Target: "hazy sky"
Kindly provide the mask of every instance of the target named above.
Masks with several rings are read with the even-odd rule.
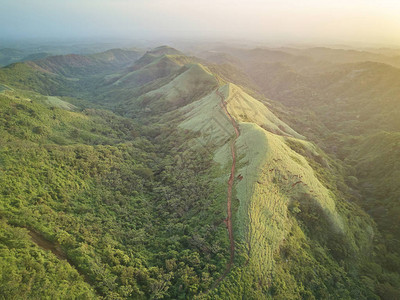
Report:
[[[2,0],[0,14],[0,37],[65,38],[103,37],[156,38],[164,37],[175,38],[213,38],[248,39],[264,41],[311,42],[336,43],[366,43],[400,45],[400,0],[229,0]]]

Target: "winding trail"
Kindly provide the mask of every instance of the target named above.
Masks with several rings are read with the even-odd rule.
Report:
[[[32,241],[39,247],[43,249],[43,250],[50,251],[60,260],[65,260],[84,278],[85,282],[92,286],[94,291],[97,293],[96,289],[92,281],[89,277],[89,276],[82,272],[78,266],[72,261],[70,260],[66,254],[61,248],[59,245],[46,239],[43,235],[32,229],[27,227],[23,227],[27,229]]]
[[[66,260],[72,265],[73,265],[68,259],[67,255],[64,252],[59,245],[55,245],[57,244],[51,242],[46,239],[39,233],[31,229],[27,228],[26,228],[33,242],[38,246],[43,249],[47,251],[51,251],[58,259],[62,260]]]
[[[232,220],[232,211],[231,207],[232,199],[232,189],[234,181],[236,164],[236,157],[235,146],[237,138],[240,136],[240,133],[238,125],[233,117],[232,117],[227,108],[224,95],[220,91],[216,90],[216,94],[218,95],[221,100],[221,104],[220,105],[223,109],[230,120],[234,129],[235,133],[235,137],[230,146],[231,149],[232,163],[230,176],[228,181],[227,204],[227,218],[225,221],[228,230],[230,243],[230,259],[227,264],[225,272],[221,276],[215,283],[213,287],[216,287],[227,275],[230,271],[232,267],[234,259],[235,251],[235,245],[233,233]]]

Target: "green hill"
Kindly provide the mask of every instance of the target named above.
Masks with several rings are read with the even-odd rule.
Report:
[[[344,270],[336,261],[346,262],[350,265],[362,264],[362,258],[371,250],[374,226],[372,221],[357,207],[348,203],[343,195],[332,182],[334,171],[323,174],[322,169],[328,163],[319,149],[308,142],[291,137],[283,131],[274,132],[278,126],[298,136],[295,132],[271,113],[266,113],[267,108],[233,85],[227,85],[220,88],[226,99],[228,111],[235,117],[239,125],[240,135],[236,144],[239,167],[235,174],[240,175],[242,179],[235,181],[235,237],[238,258],[229,278],[222,282],[220,287],[211,294],[211,299],[220,295],[236,298],[238,294],[251,298],[261,298],[268,294],[284,298],[310,294],[319,297],[330,294],[339,297],[352,297],[372,295],[371,291],[362,289],[363,284],[355,277],[347,277],[343,282]],[[223,172],[220,180],[229,177],[228,172],[231,161],[227,143],[232,137],[233,131],[221,108],[219,98],[213,91],[211,94],[181,110],[186,112],[186,117],[180,127],[202,132],[201,137],[198,141],[198,147],[203,147],[210,141],[217,141],[219,147],[215,153],[214,159],[221,164]],[[328,265],[332,275],[348,287],[338,290],[322,283],[323,271]],[[308,262],[310,269],[302,265],[302,276],[297,272],[298,256],[303,256]],[[243,116],[236,116],[241,106],[241,112],[254,112],[244,120]],[[257,123],[257,117],[270,118],[261,122],[271,125],[260,127]],[[308,275],[314,278],[317,289],[312,287],[306,279]],[[285,287],[279,287],[280,282],[289,282]],[[353,296],[345,291],[353,290]],[[236,278],[242,278],[239,284]],[[296,262],[288,263],[293,258]],[[318,249],[320,257],[314,250]],[[292,236],[289,242],[287,236]]]
[[[343,167],[344,182],[348,187],[349,196],[373,218],[383,234],[376,239],[380,250],[385,255],[380,254],[377,263],[384,267],[388,273],[395,270],[399,260],[397,240],[398,232],[396,224],[399,216],[397,199],[399,195],[396,182],[400,180],[396,167],[397,153],[397,134],[399,130],[398,113],[399,109],[398,94],[399,69],[395,67],[395,58],[363,52],[334,49],[284,49],[278,49],[291,55],[277,55],[268,50],[264,51],[231,51],[240,62],[235,65],[245,71],[266,97],[270,97],[282,103],[269,102],[286,122],[311,139],[334,157]],[[376,293],[384,299],[397,298],[398,294],[395,287],[399,286],[398,277],[393,275],[390,280],[384,275],[379,279],[379,283],[375,288]],[[295,58],[308,57],[303,65]],[[337,186],[343,188],[343,182]]]
[[[50,56],[39,60],[15,63],[6,67],[0,68],[0,82],[16,88],[38,92],[42,94],[55,96],[64,95],[70,95],[79,96],[86,93],[87,89],[94,90],[98,81],[103,79],[105,75],[130,65],[140,57],[141,53],[140,51],[114,49],[105,52],[86,56],[73,54],[69,55]]]

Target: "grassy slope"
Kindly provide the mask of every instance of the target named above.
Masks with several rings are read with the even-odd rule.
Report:
[[[341,214],[336,206],[339,199],[321,183],[305,158],[292,150],[285,142],[286,138],[267,131],[254,124],[254,123],[241,123],[241,136],[237,141],[239,155],[243,152],[243,158],[239,161],[244,167],[238,170],[238,174],[242,174],[243,180],[237,183],[237,195],[239,202],[238,221],[248,220],[247,226],[238,226],[239,232],[247,230],[247,234],[243,234],[247,244],[249,259],[249,272],[255,276],[261,282],[268,285],[270,278],[274,276],[276,259],[273,258],[287,239],[294,221],[289,209],[294,201],[300,203],[306,199],[312,203],[311,205],[319,207],[320,215],[325,221],[317,226],[324,226],[324,231],[336,234],[347,240],[346,243],[352,244],[350,248],[357,252],[362,253],[371,247],[373,228],[369,224],[369,231],[359,225],[368,224],[368,218],[362,216],[357,221],[353,220],[348,224],[349,220]],[[300,141],[304,146],[313,149],[312,145],[304,141]],[[232,111],[228,97],[228,109]],[[329,251],[325,250],[326,255],[330,255]],[[349,208],[354,211],[358,209]]]
[[[113,85],[119,86],[122,85],[129,86],[130,88],[137,87],[144,85],[159,78],[167,76],[174,72],[178,70],[181,66],[177,64],[167,56],[158,57],[158,56],[149,55],[149,59],[143,62],[143,58],[136,63],[133,67],[133,71],[129,72],[120,76],[117,80],[113,79]]]
[[[374,292],[385,298],[397,297],[400,283],[398,274],[391,273],[398,264],[398,244],[395,238],[398,218],[397,198],[399,193],[397,187],[398,175],[395,169],[397,156],[396,147],[396,131],[400,129],[398,114],[399,109],[398,96],[399,69],[380,63],[364,62],[361,53],[321,49],[315,49],[320,54],[308,56],[314,58],[319,55],[320,62],[304,59],[305,64],[298,63],[294,57],[259,51],[255,53],[242,53],[240,58],[247,62],[244,67],[267,96],[297,108],[288,110],[294,111],[297,116],[295,120],[282,107],[284,118],[311,137],[322,147],[335,154],[345,163],[339,162],[348,170],[336,177],[345,176],[346,182],[351,187],[346,197],[354,199],[372,215],[380,228],[385,228],[383,232],[384,238],[376,236],[375,245],[378,257],[390,257],[390,259],[376,259],[372,264],[377,263],[384,267],[385,271],[372,275],[372,266],[365,267],[370,274],[365,278],[375,278]],[[347,189],[342,183],[337,182],[343,192]],[[300,58],[298,49],[291,54]],[[339,56],[328,62],[332,54]],[[335,61],[346,62],[349,64],[334,64]],[[302,55],[314,52],[306,50]]]
[[[143,57],[145,63],[140,60],[132,67],[136,70],[128,73],[126,82],[122,81],[118,84],[119,80],[105,88],[106,94],[102,96],[105,100],[111,98],[119,100],[112,102],[122,114],[133,116],[142,116],[143,114],[149,117],[156,116],[161,118],[161,115],[186,105],[203,97],[217,86],[217,79],[203,66],[196,63],[192,63],[190,58],[185,59],[181,56],[172,56],[170,55],[157,57],[147,54]],[[125,76],[121,76],[121,80],[124,80]],[[143,72],[148,75],[143,76]],[[139,81],[135,80],[139,77]]]
[[[227,281],[222,282],[218,292],[214,291],[213,296],[243,294],[250,298],[271,293],[271,277],[287,276],[294,284],[285,295],[300,296],[301,286],[306,284],[292,275],[280,274],[277,255],[291,231],[296,230],[305,244],[319,243],[317,238],[313,241],[307,235],[307,225],[301,229],[297,223],[296,219],[289,209],[293,203],[304,198],[319,212],[324,220],[319,226],[323,226],[323,230],[342,237],[355,253],[363,253],[370,248],[373,229],[366,216],[362,215],[352,221],[348,220],[349,211],[357,211],[356,207],[348,207],[346,213],[340,212],[336,206],[338,200],[335,195],[322,184],[305,158],[291,149],[286,143],[287,139],[297,141],[312,153],[316,152],[315,146],[305,141],[278,135],[265,130],[269,128],[287,136],[288,132],[300,136],[277,118],[262,104],[232,84],[228,84],[219,88],[226,96],[229,112],[239,120],[241,134],[237,142],[237,154],[239,158],[236,176],[241,173],[243,180],[236,180],[235,223],[235,237],[238,251],[235,268]],[[221,166],[220,182],[224,182],[229,176],[231,160],[229,153],[229,140],[235,135],[232,127],[220,106],[220,101],[215,92],[211,92],[208,96],[181,109],[185,114],[185,120],[179,126],[201,132],[197,147],[204,147],[206,139],[214,141],[218,145],[214,158]],[[324,257],[341,276],[346,276],[343,270],[334,260],[330,251],[321,247]],[[303,254],[312,259],[314,265],[324,268],[326,261],[316,260],[311,252]],[[238,276],[245,278],[240,284],[234,284]],[[239,113],[247,112],[246,118]],[[311,293],[309,287],[303,289]],[[330,288],[326,293],[334,293]],[[265,129],[256,124],[264,125]],[[369,229],[365,230],[366,225]]]
[[[138,100],[144,105],[149,102],[148,107],[153,110],[159,111],[162,110],[170,110],[190,103],[198,99],[207,94],[216,87],[217,83],[215,77],[199,64],[195,64],[193,65],[185,65],[186,70],[168,83],[157,89],[140,96]],[[157,99],[156,101],[152,101],[152,99]]]
[[[292,136],[299,138],[304,138],[279,119],[264,105],[249,95],[243,92],[244,91],[235,85],[229,83],[229,89],[227,99],[229,110],[231,114],[237,121],[254,123],[268,131],[278,134]]]

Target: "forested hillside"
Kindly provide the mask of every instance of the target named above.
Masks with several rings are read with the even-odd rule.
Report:
[[[225,49],[228,54],[202,53],[202,59],[187,55],[173,48],[163,46],[148,51],[115,49],[96,54],[53,56],[0,68],[0,295],[6,299],[76,298],[93,299],[395,299],[400,297],[400,284],[398,242],[399,220],[396,157],[399,144],[396,94],[398,69],[379,63],[348,62],[353,56],[345,55],[346,65],[323,62],[321,52],[318,61],[303,58],[308,52],[265,50],[244,51]],[[386,94],[368,92],[389,105],[377,115],[377,101],[365,103],[362,91],[376,81],[375,89],[386,90]],[[377,80],[390,69],[388,78]],[[337,89],[346,91],[338,96]]]

